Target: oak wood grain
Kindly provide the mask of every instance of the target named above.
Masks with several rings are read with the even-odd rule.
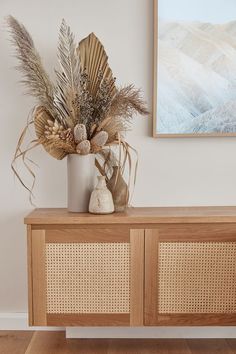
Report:
[[[50,326],[130,326],[130,314],[121,314],[117,313],[113,314],[89,314],[47,314],[47,325]]]
[[[54,243],[67,242],[69,243],[78,242],[82,243],[97,242],[101,243],[106,242],[116,242],[118,243],[129,242],[130,238],[129,228],[124,229],[116,228],[117,229],[111,228],[101,229],[97,227],[96,229],[67,229],[69,228],[62,229],[58,228],[50,230],[46,230],[46,243]]]
[[[158,65],[158,17],[158,5],[157,0],[153,0],[153,28],[154,32],[153,37],[153,85],[152,110],[152,114],[153,128],[152,126],[153,137],[157,137],[157,83],[158,79],[157,77],[158,69],[157,65]]]
[[[0,331],[0,354],[25,354],[26,351],[31,339],[33,335],[33,331]]]
[[[46,224],[82,225],[111,224],[109,225],[120,224],[138,224],[187,223],[236,223],[236,207],[226,207],[181,207],[147,208],[129,208],[125,213],[116,213],[108,215],[94,215],[87,213],[71,213],[67,211],[67,209],[60,208],[48,209],[36,209],[29,214],[25,219],[25,224],[40,225]]]
[[[26,354],[72,354],[76,353],[87,354],[157,354],[192,354],[187,344],[187,341],[183,339],[112,339],[65,339],[65,334],[62,332],[44,332],[42,331],[35,334],[27,351]]]
[[[43,326],[47,324],[46,319],[46,281],[45,258],[45,232],[42,230],[33,230],[32,233],[32,276],[33,284],[32,282],[33,311],[33,326]]]
[[[216,313],[208,314],[205,313],[201,314],[176,314],[170,313],[172,314],[157,314],[156,321],[156,326],[236,326],[236,313],[228,314],[220,314]]]
[[[158,234],[158,230],[151,229],[147,229],[145,232],[145,319],[144,321],[146,326],[157,325],[158,307],[158,279],[157,275],[158,263],[158,241],[159,243]]]
[[[236,224],[230,224],[222,223],[224,224],[214,223],[210,223],[208,224],[179,224],[175,225],[171,224],[166,224],[158,225],[159,242],[195,242],[218,242],[236,242]]]
[[[212,353],[223,354],[231,354],[236,353],[230,347],[225,339],[208,339],[204,340],[194,339],[189,339],[187,343],[191,353],[194,354],[208,354]]]
[[[0,354],[73,354],[77,353],[92,354],[140,354],[216,354],[232,354],[236,353],[236,339],[177,339],[66,339],[64,331],[42,331],[38,332],[28,331],[0,331]]]
[[[232,351],[232,353],[236,353],[236,339],[226,339],[226,342],[228,346],[229,346]]]
[[[31,225],[27,225],[27,265],[28,285],[28,322],[31,327],[33,324],[33,298],[32,296],[33,292],[33,288],[32,269],[32,240],[31,229]]]
[[[130,230],[131,255],[131,279],[130,300],[130,326],[144,326],[144,230],[140,229],[140,230]]]

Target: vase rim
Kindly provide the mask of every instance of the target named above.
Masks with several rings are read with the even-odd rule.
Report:
[[[74,156],[86,157],[90,156],[94,156],[94,153],[90,153],[85,155],[76,153],[69,153],[67,156],[67,157],[71,155]]]
[[[71,155],[75,155],[82,156],[94,155],[93,151],[92,153],[91,151],[90,153],[85,155],[79,154],[78,154],[75,152],[68,154],[67,156]]]

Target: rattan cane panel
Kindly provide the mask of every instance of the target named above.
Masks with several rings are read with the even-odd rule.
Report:
[[[124,313],[129,313],[130,307],[130,243],[46,243],[46,265],[47,287],[46,293],[47,301],[47,313]]]
[[[236,313],[236,243],[230,242],[160,242],[159,247],[159,270],[157,273],[159,285],[158,300],[158,313]]]

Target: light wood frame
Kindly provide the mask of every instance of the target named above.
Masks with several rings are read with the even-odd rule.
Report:
[[[236,314],[234,313],[180,313],[162,313],[158,313],[158,291],[158,251],[160,242],[217,242],[236,242],[236,224],[228,225],[220,224],[216,225],[212,224],[207,225],[189,224],[178,225],[159,225],[159,228],[145,229],[145,312],[144,319],[145,326],[202,326],[206,325],[219,326],[236,326]]]
[[[116,226],[111,229],[105,225],[97,228],[89,228],[89,226],[75,226],[71,229],[64,225],[56,226],[56,228],[49,228],[45,224],[45,228],[41,225],[39,229],[28,226],[28,282],[29,324],[32,326],[143,326],[144,300],[144,229],[132,229]],[[94,242],[99,243],[106,242],[110,243],[125,242],[130,243],[131,254],[130,273],[130,313],[114,314],[96,314],[91,313],[87,314],[47,314],[46,307],[46,286],[45,253],[46,243],[61,243],[86,242]]]
[[[154,138],[189,138],[196,137],[194,138],[201,137],[236,137],[236,133],[200,133],[192,134],[194,133],[186,134],[162,134],[157,132],[157,104],[158,82],[157,78],[158,58],[158,0],[153,0],[153,28],[154,32],[153,37],[154,41],[153,42],[153,54],[154,52],[153,59],[153,103],[152,105],[153,135]]]
[[[192,207],[168,208],[129,208],[126,213],[121,213],[99,216],[88,214],[68,213],[67,209],[37,209],[31,212],[24,220],[27,225],[28,245],[28,294],[29,322],[31,326],[51,325],[58,326],[140,326],[181,325],[218,325],[223,326],[236,325],[236,313],[231,306],[230,313],[224,310],[211,314],[196,312],[191,314],[177,313],[164,313],[158,314],[158,282],[157,275],[159,255],[158,251],[159,243],[204,242],[234,243],[233,248],[229,247],[234,252],[236,240],[236,207]],[[61,243],[90,242],[100,243],[104,242],[113,243],[131,243],[129,260],[130,268],[130,304],[128,313],[119,313],[58,314],[50,315],[46,314],[45,253],[45,243]],[[224,268],[233,279],[234,271],[228,267]],[[234,261],[234,253],[229,258]]]

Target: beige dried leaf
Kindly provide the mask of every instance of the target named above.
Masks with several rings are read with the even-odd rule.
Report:
[[[100,82],[99,83],[100,72],[103,76],[102,78],[102,82],[105,78],[109,82],[111,82],[111,93],[110,91],[111,96],[114,96],[116,92],[116,88],[114,82],[112,71],[108,64],[108,57],[105,51],[104,47],[94,33],[92,33],[80,42],[77,51],[79,55],[80,63],[80,69],[82,72],[86,70],[87,75],[88,73],[89,85],[88,90],[93,97],[97,97],[96,96]]]

